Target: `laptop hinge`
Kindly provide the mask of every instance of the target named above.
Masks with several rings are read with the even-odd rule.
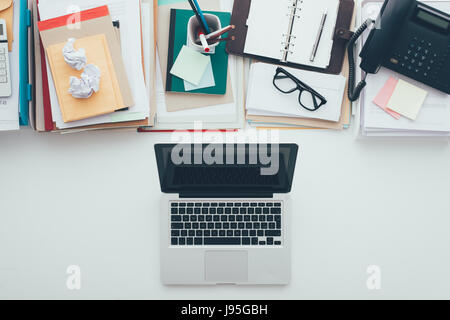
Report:
[[[207,199],[214,198],[219,199],[224,198],[240,198],[245,199],[245,198],[249,199],[254,198],[273,198],[273,194],[268,193],[266,194],[262,194],[260,193],[256,194],[242,193],[236,194],[232,194],[216,193],[218,194],[210,193],[204,194],[203,192],[202,194],[196,193],[180,193],[180,198],[202,198]]]

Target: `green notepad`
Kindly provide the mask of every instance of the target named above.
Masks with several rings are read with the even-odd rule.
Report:
[[[168,53],[167,74],[166,85],[166,91],[171,92],[184,92],[204,94],[222,95],[226,94],[227,88],[228,64],[228,55],[225,50],[226,46],[225,42],[222,43],[215,48],[215,54],[211,55],[211,62],[216,86],[189,91],[185,90],[183,79],[173,76],[170,72],[175,62],[175,61],[183,46],[187,44],[187,27],[189,19],[194,15],[192,10],[173,9],[172,8],[170,18],[169,46]],[[205,13],[210,13],[218,16],[223,27],[228,26],[231,18],[231,13],[221,12],[205,11]]]

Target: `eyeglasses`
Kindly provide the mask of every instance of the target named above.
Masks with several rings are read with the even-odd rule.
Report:
[[[285,94],[289,94],[299,90],[299,95],[298,100],[301,106],[307,110],[311,111],[315,111],[317,110],[327,103],[326,99],[316,91],[304,83],[284,69],[278,66],[273,81],[274,86],[281,92]]]

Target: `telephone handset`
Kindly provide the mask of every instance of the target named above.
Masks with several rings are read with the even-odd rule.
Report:
[[[450,95],[450,16],[445,13],[415,0],[385,0],[380,13],[376,21],[368,20],[357,30],[349,42],[348,51],[350,63],[349,89],[348,94],[350,101],[356,101],[366,84],[365,78],[355,87],[355,75],[354,46],[356,42],[366,29],[373,27],[360,53],[361,61],[361,69],[365,72],[365,76],[370,73],[376,73],[383,66],[444,92]]]

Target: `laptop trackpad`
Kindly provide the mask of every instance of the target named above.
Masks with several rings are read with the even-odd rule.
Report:
[[[205,251],[205,268],[206,282],[225,283],[240,283],[248,281],[248,251]]]

